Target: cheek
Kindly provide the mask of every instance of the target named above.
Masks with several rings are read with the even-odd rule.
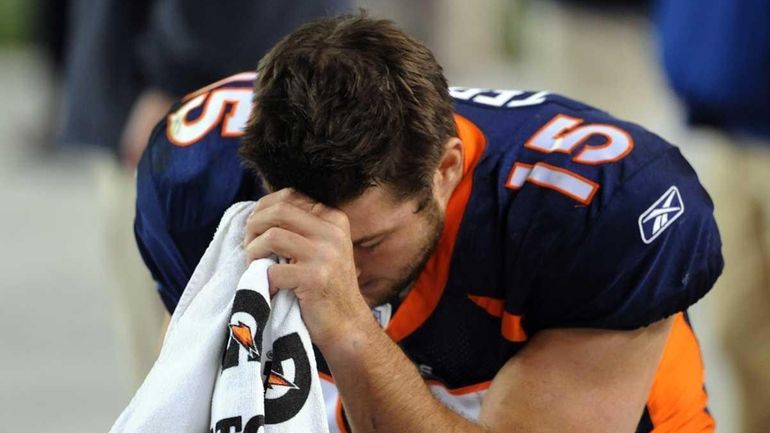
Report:
[[[355,260],[357,268],[361,271],[361,280],[366,281],[382,278],[385,278],[393,273],[395,263],[398,259],[396,251],[390,248],[380,248],[374,251],[364,251],[355,253]]]
[[[366,281],[376,279],[397,279],[401,277],[405,269],[410,267],[410,265],[415,259],[415,255],[419,253],[420,249],[417,239],[405,240],[396,240],[394,239],[372,252],[363,251],[356,254],[355,258],[357,267],[362,271],[362,280]]]

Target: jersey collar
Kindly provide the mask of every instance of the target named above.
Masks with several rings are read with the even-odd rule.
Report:
[[[395,342],[399,342],[423,324],[436,307],[448,281],[450,263],[458,231],[471,193],[473,181],[473,172],[479,161],[486,145],[486,139],[482,131],[473,122],[456,113],[454,118],[463,150],[463,176],[449,199],[446,210],[443,231],[433,254],[414,283],[412,288],[401,303],[386,328],[386,332]]]

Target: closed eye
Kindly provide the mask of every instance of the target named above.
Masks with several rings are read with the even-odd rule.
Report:
[[[374,240],[359,244],[358,247],[362,248],[371,252],[372,251],[376,249],[382,242],[384,238],[379,238]]]

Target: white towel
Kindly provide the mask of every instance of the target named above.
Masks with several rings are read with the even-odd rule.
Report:
[[[254,261],[246,269],[244,252],[241,246],[246,219],[255,202],[236,203],[225,212],[214,238],[194,272],[173,315],[159,356],[144,382],[111,429],[110,433],[183,433],[328,432],[323,399],[310,339],[301,317],[298,302],[290,291],[280,291],[270,302],[266,270],[275,261],[268,259]]]

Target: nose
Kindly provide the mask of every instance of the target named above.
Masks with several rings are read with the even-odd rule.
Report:
[[[360,278],[362,274],[362,270],[358,267],[356,267],[357,278]]]

